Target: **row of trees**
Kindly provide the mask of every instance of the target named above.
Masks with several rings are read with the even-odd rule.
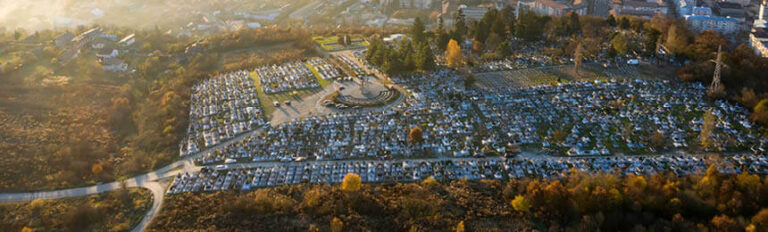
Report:
[[[442,183],[430,177],[419,183],[360,184],[360,177],[355,174],[348,174],[340,186],[322,185],[296,185],[262,189],[246,193],[220,192],[209,194],[192,193],[172,196],[149,230],[156,231],[181,230],[195,230],[214,227],[225,230],[240,230],[255,226],[272,231],[314,230],[375,231],[498,231],[540,230],[615,231],[639,230],[670,231],[695,231],[703,229],[714,231],[764,231],[768,222],[768,179],[749,174],[729,175],[719,174],[713,166],[704,174],[680,177],[664,174],[648,176],[620,176],[612,174],[586,175],[575,170],[564,179],[512,179],[506,182],[493,180],[481,181],[458,180]]]

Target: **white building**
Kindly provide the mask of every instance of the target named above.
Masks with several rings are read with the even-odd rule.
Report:
[[[712,13],[711,9],[707,7],[694,7],[692,12],[694,14],[685,16],[685,20],[690,29],[698,33],[709,30],[714,31],[723,35],[727,35],[736,33],[742,31],[742,25],[741,20],[735,18],[715,16]]]

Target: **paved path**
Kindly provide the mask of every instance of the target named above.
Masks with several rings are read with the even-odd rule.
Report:
[[[202,169],[194,164],[194,160],[202,155],[215,150],[263,131],[265,127],[261,127],[253,131],[244,133],[234,137],[227,141],[205,149],[193,154],[184,157],[180,160],[159,169],[124,180],[84,187],[47,191],[28,192],[20,193],[0,193],[0,202],[16,202],[31,201],[37,199],[56,199],[72,197],[78,197],[106,192],[121,188],[123,182],[128,187],[139,187],[147,189],[152,193],[153,199],[153,203],[150,209],[141,221],[132,231],[136,232],[143,231],[162,208],[165,193],[165,189],[168,183],[162,180],[171,178],[181,173],[192,173]]]

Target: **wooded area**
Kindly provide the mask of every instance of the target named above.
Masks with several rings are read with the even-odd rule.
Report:
[[[39,232],[46,231],[128,231],[138,224],[152,204],[151,194],[146,189],[120,189],[111,192],[83,197],[54,200],[35,200],[30,202],[16,203],[0,203],[0,228],[4,231],[35,231]]]
[[[564,179],[512,179],[508,181],[487,180],[477,181],[460,180],[442,183],[430,178],[418,183],[396,183],[364,184],[358,189],[354,178],[347,177],[342,185],[296,185],[261,189],[251,192],[189,193],[171,196],[151,226],[149,231],[206,230],[221,230],[234,231],[257,227],[269,231],[302,231],[318,229],[325,231],[341,226],[344,231],[449,231],[462,227],[468,231],[515,231],[535,229],[542,231],[647,231],[696,231],[702,229],[713,231],[765,231],[768,219],[768,179],[748,174],[728,175],[719,173],[714,165],[704,174],[681,177],[665,174],[646,176],[620,176],[612,174],[586,175],[575,170]]]

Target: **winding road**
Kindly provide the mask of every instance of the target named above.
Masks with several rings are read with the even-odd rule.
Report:
[[[90,186],[58,190],[17,193],[0,193],[0,202],[17,202],[30,201],[38,199],[57,199],[73,197],[78,197],[106,192],[119,189],[124,183],[126,187],[138,187],[147,189],[152,193],[153,199],[151,207],[142,220],[132,231],[137,232],[143,231],[160,210],[164,199],[165,191],[169,179],[180,173],[190,173],[198,171],[202,168],[194,164],[193,160],[207,153],[223,147],[227,145],[263,131],[267,127],[262,127],[255,130],[238,135],[227,141],[186,156],[180,160],[158,169],[145,174],[138,175],[122,181],[118,181]]]

